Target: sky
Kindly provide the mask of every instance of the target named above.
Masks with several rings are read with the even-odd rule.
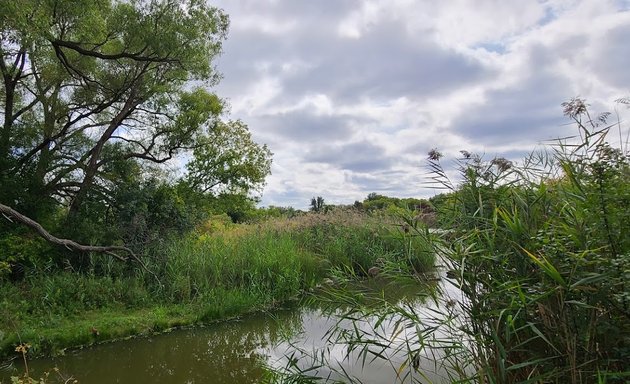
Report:
[[[230,30],[216,65],[223,78],[214,91],[230,103],[229,118],[244,120],[257,142],[267,144],[274,154],[272,172],[263,191],[261,205],[289,206],[306,209],[312,196],[322,196],[329,204],[351,204],[372,192],[398,197],[429,197],[436,193],[427,181],[427,152],[434,147],[445,155],[445,165],[462,150],[482,154],[484,158],[505,157],[516,162],[531,151],[556,138],[576,133],[562,112],[561,103],[578,96],[587,100],[594,112],[617,111],[623,116],[628,110],[613,101],[630,95],[630,0],[445,0],[211,0],[213,5],[224,10],[230,17]]]

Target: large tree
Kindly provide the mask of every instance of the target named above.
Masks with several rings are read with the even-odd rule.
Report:
[[[106,199],[110,181],[103,171],[110,162],[131,159],[160,163],[170,160],[179,150],[196,147],[197,137],[212,118],[217,118],[223,108],[219,98],[201,89],[189,91],[185,85],[195,82],[204,86],[214,85],[218,78],[210,61],[219,53],[228,23],[227,17],[201,0],[179,1],[124,1],[89,0],[81,1],[37,0],[3,1],[1,16],[0,67],[4,88],[1,99],[4,120],[0,134],[0,167],[3,186],[20,179],[20,189],[3,189],[2,199],[29,206],[25,199],[52,198],[69,202],[69,215],[77,214],[88,193],[99,194]]]
[[[220,52],[228,27],[228,18],[221,10],[208,6],[206,0],[0,0],[0,71],[2,86],[0,99],[0,203],[15,208],[33,218],[41,219],[47,207],[62,205],[65,209],[68,222],[79,215],[90,215],[82,210],[94,200],[104,205],[114,205],[116,187],[132,174],[141,176],[148,165],[167,162],[186,150],[210,161],[218,145],[222,145],[228,126],[242,139],[244,124],[219,122],[224,106],[223,101],[208,90],[220,79],[211,62]],[[236,160],[226,159],[216,162],[224,168],[207,168],[208,172],[217,172],[216,181],[231,186],[258,185],[268,172],[269,153],[264,152],[259,173]],[[224,173],[225,161],[249,174],[252,184]],[[191,174],[201,175],[203,165],[197,160],[191,164]],[[234,145],[245,143],[250,148],[258,149],[257,145],[236,140]],[[202,183],[210,183],[208,175],[195,178]],[[249,154],[232,150],[235,157]]]

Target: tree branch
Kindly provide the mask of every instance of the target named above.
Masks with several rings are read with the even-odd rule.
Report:
[[[94,50],[83,48],[80,43],[71,41],[66,41],[58,39],[52,40],[51,38],[50,42],[55,48],[62,47],[73,50],[80,54],[106,60],[130,59],[135,61],[142,62],[169,63],[179,63],[179,60],[169,58],[168,55],[161,57],[150,55],[146,55],[142,54],[146,51],[146,47],[140,51],[136,53],[122,52],[114,54],[107,54]]]
[[[13,219],[29,227],[34,230],[47,241],[53,244],[63,246],[73,251],[106,253],[122,261],[127,261],[127,258],[114,253],[114,251],[122,251],[127,253],[136,260],[138,259],[134,252],[128,248],[123,246],[93,246],[83,245],[71,240],[58,238],[52,235],[42,227],[39,223],[16,211],[10,207],[0,203],[0,211],[10,222]]]
[[[156,274],[148,269],[145,265],[132,250],[124,246],[90,246],[80,244],[72,240],[57,238],[44,229],[39,223],[24,215],[16,211],[10,207],[0,203],[0,213],[11,222],[12,218],[34,230],[47,241],[52,244],[64,246],[72,251],[105,253],[122,261],[127,261],[127,258],[115,253],[115,251],[120,251],[128,253],[134,260],[140,264],[143,269],[151,274],[159,281]]]

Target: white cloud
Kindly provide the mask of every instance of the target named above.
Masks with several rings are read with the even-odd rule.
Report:
[[[265,1],[222,1],[218,2],[230,15],[232,26],[219,67],[225,77],[216,91],[231,100],[233,116],[247,121],[256,138],[268,143],[275,155],[273,169],[263,200],[264,204],[307,206],[311,196],[320,195],[332,202],[349,203],[374,191],[403,196],[431,194],[422,187],[422,159],[428,149],[436,147],[451,155],[464,148],[493,155],[517,155],[564,130],[560,103],[576,95],[586,98],[596,107],[611,107],[612,100],[629,95],[630,73],[627,69],[630,35],[630,1],[568,0],[513,1],[491,0],[477,1],[381,0]]]

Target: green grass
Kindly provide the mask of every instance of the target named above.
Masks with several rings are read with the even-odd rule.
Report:
[[[279,219],[255,224],[228,226],[213,226],[208,223],[183,238],[173,240],[142,258],[151,273],[122,264],[114,264],[105,256],[91,255],[88,267],[84,271],[61,270],[48,266],[43,269],[29,271],[21,282],[0,281],[0,289],[3,293],[0,303],[0,357],[8,358],[15,355],[15,346],[23,342],[32,345],[29,355],[45,355],[57,353],[67,347],[73,347],[140,334],[158,332],[177,326],[205,323],[228,318],[271,307],[301,295],[334,271],[343,270],[360,277],[381,258],[387,258],[390,263],[421,272],[433,266],[433,255],[426,252],[426,246],[416,237],[408,236],[392,218],[365,215],[351,210],[317,214],[311,214],[291,219]]]

